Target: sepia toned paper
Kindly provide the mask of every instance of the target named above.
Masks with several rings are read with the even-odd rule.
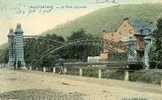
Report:
[[[162,100],[162,49],[161,43],[162,31],[162,0],[0,0],[0,100]]]

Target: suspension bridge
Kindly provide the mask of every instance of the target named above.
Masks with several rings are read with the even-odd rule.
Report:
[[[65,62],[68,63],[64,65],[76,65],[76,64],[85,66],[94,65],[118,65],[116,66],[125,65],[126,67],[129,65],[133,65],[138,64],[138,65],[142,64],[142,61],[140,60],[135,59],[136,57],[136,52],[134,46],[133,47],[134,43],[133,40],[131,38],[126,42],[115,42],[108,40],[100,40],[82,39],[71,41],[66,42],[62,42],[52,39],[47,38],[43,36],[31,35],[23,35],[23,31],[20,24],[18,24],[16,29],[15,32],[11,29],[8,36],[9,38],[9,60],[8,64],[11,66],[24,66],[25,68],[24,51],[24,46],[28,44],[25,44],[29,41],[35,40],[41,44],[41,41],[47,41],[53,44],[55,44],[43,52],[42,53],[39,57],[40,58],[35,60],[37,61],[32,63],[38,63],[44,58],[52,54],[56,54],[59,51],[68,47],[75,46],[80,46],[87,45],[94,46],[98,46],[98,47],[101,53],[104,50],[102,49],[107,49],[108,53],[109,54],[111,55],[109,59],[105,61],[97,62],[83,62],[79,63]],[[117,61],[110,59],[115,55],[120,54],[124,52],[126,57],[127,55],[127,59],[124,61],[119,61],[123,59],[120,59]],[[103,43],[106,43],[107,45],[103,47]],[[116,57],[120,57],[119,55]],[[48,45],[47,43],[46,45]],[[34,59],[33,61],[35,61]]]

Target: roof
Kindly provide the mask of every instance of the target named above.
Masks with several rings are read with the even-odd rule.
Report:
[[[153,24],[151,23],[144,22],[141,20],[137,18],[133,18],[129,19],[129,24],[134,28],[135,32],[139,34],[140,35],[147,35],[152,34],[153,30],[155,29]]]

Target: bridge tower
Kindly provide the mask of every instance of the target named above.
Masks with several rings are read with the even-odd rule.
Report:
[[[13,30],[14,29],[10,29],[9,31],[8,38],[9,52],[8,50],[9,54],[9,57],[8,64],[10,67],[14,67],[15,63],[15,54],[16,56],[15,51],[15,34]]]
[[[24,50],[23,37],[23,33],[24,33],[22,29],[21,24],[17,24],[17,26],[15,30],[15,49],[16,53],[15,51],[16,55],[16,58],[15,56],[16,62],[15,61],[16,64],[16,68],[21,67],[21,68],[25,68],[24,54]]]
[[[149,59],[149,55],[152,44],[151,41],[151,39],[152,41],[151,36],[146,36],[144,39],[145,46],[144,53],[144,63],[146,67],[146,69],[149,69],[150,66],[149,61],[150,63]]]

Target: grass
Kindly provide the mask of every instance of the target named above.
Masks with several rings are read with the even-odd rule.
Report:
[[[52,34],[54,33],[66,37],[72,34],[72,32],[82,28],[86,30],[88,34],[89,33],[90,33],[94,35],[98,35],[104,30],[111,32],[117,30],[117,29],[122,22],[125,17],[137,18],[140,19],[145,22],[156,22],[156,21],[159,17],[161,15],[162,9],[162,4],[134,4],[130,5],[126,5],[114,6],[100,9],[89,14],[85,16],[83,16],[75,20],[62,25],[60,25],[53,29],[45,32],[42,34]]]

